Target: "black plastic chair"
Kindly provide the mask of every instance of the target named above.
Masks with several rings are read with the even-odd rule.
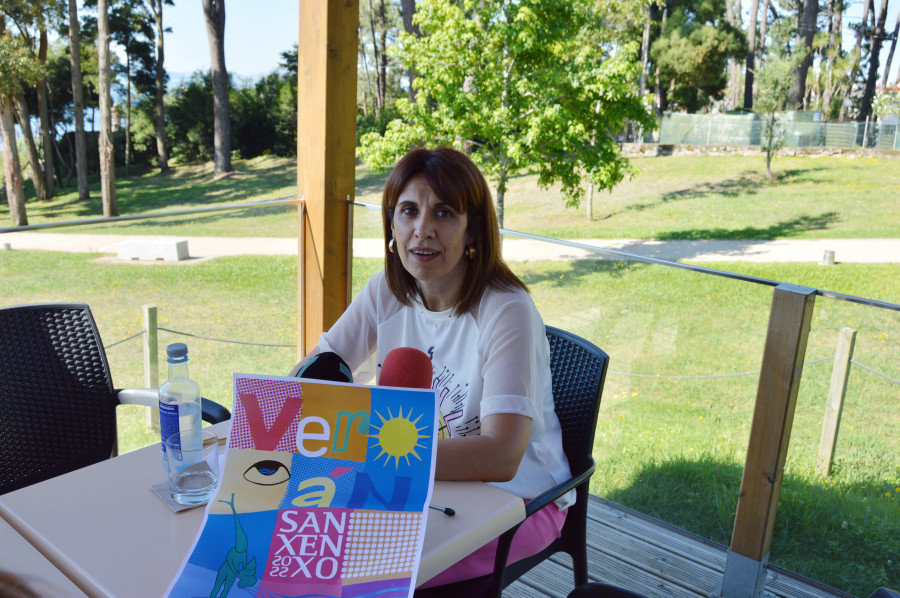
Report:
[[[525,503],[526,518],[575,488],[577,500],[569,509],[560,537],[539,553],[508,565],[507,560],[518,525],[502,534],[499,539],[493,574],[442,586],[437,586],[416,592],[417,597],[429,598],[438,596],[475,598],[480,596],[501,597],[503,589],[532,568],[555,553],[564,552],[572,556],[575,587],[587,583],[586,525],[590,478],[595,468],[592,452],[598,414],[609,358],[605,352],[590,342],[569,332],[548,326],[546,332],[550,347],[550,361],[555,412],[561,424],[564,451],[568,459],[572,475],[570,479]]]
[[[116,407],[120,404],[158,405],[157,389],[114,389],[105,352],[90,309],[86,304],[43,304],[0,308],[0,495],[80,468],[117,455]],[[224,407],[207,399],[202,399],[202,417],[206,422],[215,423],[229,419],[231,413]]]

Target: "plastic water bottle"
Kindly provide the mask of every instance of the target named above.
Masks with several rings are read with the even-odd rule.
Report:
[[[166,471],[166,447],[165,440],[174,433],[195,430],[197,431],[197,447],[179,447],[185,449],[199,447],[202,426],[201,415],[201,398],[198,384],[188,377],[188,349],[184,343],[174,343],[167,346],[168,380],[159,387],[159,417],[162,445],[163,467]]]

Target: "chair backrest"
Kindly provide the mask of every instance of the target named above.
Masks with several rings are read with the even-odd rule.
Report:
[[[116,399],[104,349],[89,307],[83,304],[51,304],[0,308],[0,495],[8,492],[110,458],[116,444]]]
[[[594,344],[572,333],[546,325],[546,333],[550,347],[550,361],[555,411],[562,427],[563,447],[574,475],[590,465],[598,411],[609,359],[608,355]]]

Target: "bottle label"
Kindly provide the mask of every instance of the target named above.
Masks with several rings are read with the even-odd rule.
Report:
[[[177,404],[173,403],[164,403],[160,400],[159,405],[159,416],[162,445],[162,451],[164,459],[166,455],[166,446],[165,441],[171,435],[179,431],[179,409]],[[181,449],[180,444],[177,448]]]

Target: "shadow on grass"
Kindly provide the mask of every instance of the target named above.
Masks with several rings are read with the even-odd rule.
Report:
[[[690,187],[660,194],[658,200],[632,204],[621,211],[643,211],[655,208],[663,204],[686,200],[701,199],[710,196],[730,198],[741,196],[752,196],[772,185],[773,181],[768,180],[764,174],[753,171],[747,171],[735,177],[719,181],[704,181]],[[779,183],[793,182],[814,183],[818,184],[824,182],[804,175],[824,169],[818,166],[817,168],[793,169],[778,172],[775,176]]]
[[[600,259],[581,259],[583,260],[559,261],[559,267],[548,271],[536,272],[525,266],[517,266],[515,270],[520,279],[528,286],[544,283],[551,283],[558,287],[580,287],[584,278],[589,275],[600,273],[613,278],[619,278],[627,274],[633,273],[635,268],[647,266],[647,264],[635,261],[611,261]]]
[[[835,212],[827,212],[817,215],[805,215],[785,221],[779,222],[767,227],[746,227],[739,229],[693,229],[657,234],[657,240],[705,240],[709,239],[728,240],[769,240],[794,236],[806,231],[826,229],[832,224],[840,220],[839,214]]]
[[[365,170],[366,171],[357,170],[359,174],[356,179],[355,183],[356,187],[356,195],[361,196],[371,194],[381,194],[383,190],[385,182],[388,176],[389,172],[376,172]]]
[[[772,564],[857,596],[868,596],[879,586],[900,587],[900,520],[896,516],[896,502],[886,497],[885,482],[862,482],[835,486],[787,473],[783,482],[769,559]],[[697,460],[677,459],[661,463],[646,464],[638,471],[629,487],[609,492],[604,498],[726,546],[730,541],[742,476],[742,466],[706,457]]]
[[[124,168],[118,168],[116,184],[119,212],[124,215],[169,210],[187,206],[200,207],[269,198],[280,189],[290,189],[296,185],[296,169],[285,161],[277,160],[235,161],[233,172],[217,180],[213,179],[211,164],[175,165],[166,175],[145,167],[132,167],[132,176],[124,177]],[[75,187],[57,187],[57,197],[47,202],[34,201],[33,195],[27,202],[28,216],[36,220],[69,220],[102,217],[102,203],[98,176],[90,177],[90,200],[79,201]],[[204,219],[208,222],[226,218],[223,212]],[[293,193],[287,192],[277,197],[293,197]],[[242,216],[254,215],[247,212],[237,212]]]

